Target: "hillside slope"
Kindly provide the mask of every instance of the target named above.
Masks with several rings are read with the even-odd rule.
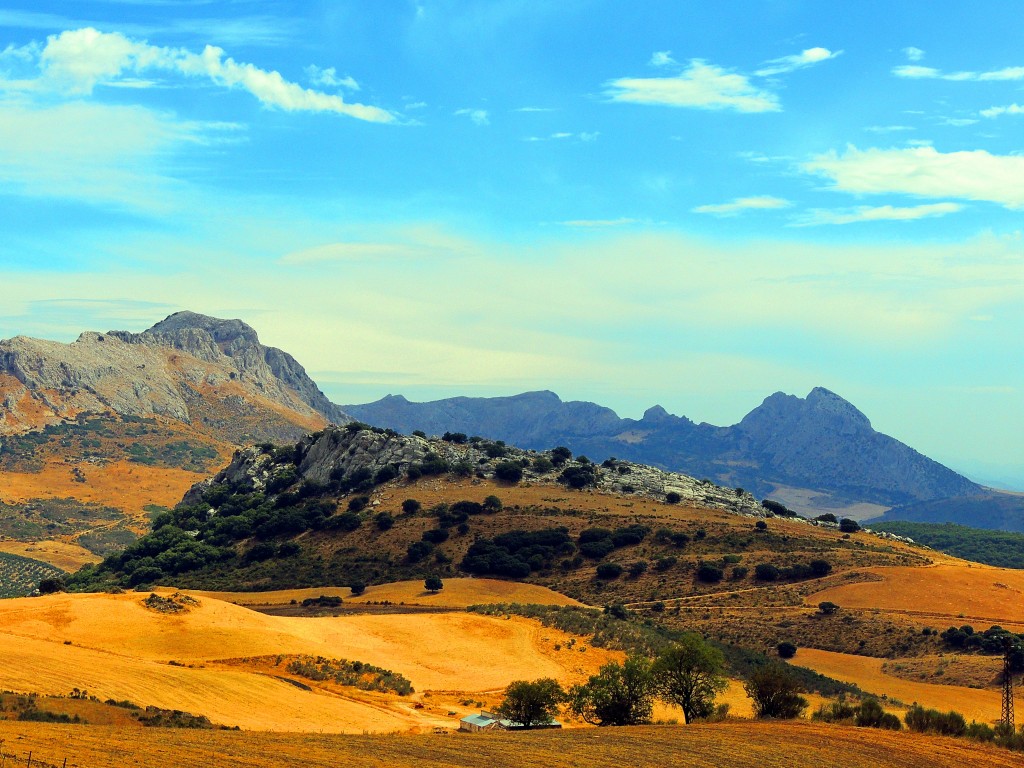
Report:
[[[253,328],[237,320],[223,320],[181,311],[143,332],[85,332],[71,344],[21,337],[0,341],[0,537],[23,543],[41,543],[78,547],[77,560],[94,558],[126,544],[147,528],[152,512],[174,505],[188,488],[226,462],[236,448],[260,442],[290,442],[333,421],[346,422],[349,418],[325,398],[290,354],[261,345]],[[36,548],[42,554],[55,548],[49,545]]]

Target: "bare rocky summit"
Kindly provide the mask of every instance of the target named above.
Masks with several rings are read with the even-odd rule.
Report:
[[[238,443],[245,436],[290,439],[330,422],[344,423],[350,419],[323,395],[298,362],[284,351],[261,345],[254,329],[239,320],[222,320],[190,312],[179,312],[141,333],[119,331],[82,333],[71,345],[21,336],[0,342],[0,435],[17,433],[90,414],[138,417],[162,416],[210,431],[219,438]]]

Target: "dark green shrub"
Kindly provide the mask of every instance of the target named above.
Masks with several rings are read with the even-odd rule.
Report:
[[[354,581],[349,584],[349,587],[353,596],[357,596],[362,595],[365,591],[366,587],[366,583],[362,581]]]
[[[854,520],[847,518],[842,518],[839,523],[840,531],[844,533],[853,533],[860,530],[860,525]]]
[[[503,482],[512,483],[517,483],[523,478],[523,468],[517,462],[509,461],[502,461],[497,464],[494,471],[495,477]]]
[[[413,499],[407,499],[402,502],[402,509],[405,514],[412,515],[420,511],[422,507],[421,503],[417,500]]]
[[[667,503],[672,504],[677,504],[683,499],[679,493],[674,491],[669,491],[666,495],[665,499]]]
[[[384,531],[391,529],[394,524],[394,519],[392,515],[385,511],[382,511],[375,516],[374,520],[376,525],[379,530]]]
[[[621,565],[614,563],[603,563],[598,565],[596,570],[597,578],[604,580],[613,580],[617,578],[623,573],[623,569]]]
[[[827,560],[819,559],[814,559],[809,564],[809,568],[812,575],[816,577],[822,577],[829,574],[832,570],[832,565]]]
[[[797,647],[794,643],[787,641],[782,641],[777,646],[777,653],[780,658],[787,659],[791,659],[796,655]]]
[[[350,499],[347,504],[347,510],[351,512],[360,512],[368,506],[370,502],[370,498],[368,496],[362,495],[361,496],[357,496]]]
[[[426,558],[433,550],[433,545],[425,541],[418,541],[409,545],[407,549],[407,560],[411,563],[416,563]]]
[[[629,567],[629,575],[633,578],[638,578],[648,570],[648,563],[643,560],[632,563]]]
[[[359,515],[354,512],[346,512],[328,519],[326,526],[327,530],[338,530],[346,532],[350,532],[355,530],[361,526],[362,521]]]
[[[722,568],[710,563],[705,562],[699,565],[696,572],[696,578],[700,581],[706,583],[717,583],[721,581],[724,575]]]
[[[765,563],[755,565],[755,578],[762,581],[776,581],[779,577],[779,571],[774,565]]]
[[[442,529],[434,529],[425,531],[422,535],[422,540],[428,542],[436,544],[441,543],[448,540],[449,536],[448,530]]]

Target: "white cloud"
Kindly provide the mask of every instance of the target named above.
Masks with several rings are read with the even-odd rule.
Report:
[[[903,49],[903,52],[909,61],[919,61],[923,59],[926,51],[916,47],[911,46]]]
[[[719,216],[734,216],[748,210],[768,210],[784,208],[792,205],[789,201],[771,196],[754,196],[750,197],[738,198],[729,203],[721,204],[712,204],[699,206],[692,209],[693,213],[711,214]]]
[[[843,51],[833,52],[821,46],[808,49],[804,49],[801,53],[782,57],[765,62],[765,66],[755,72],[757,76],[763,77],[786,73],[832,59],[840,55]]]
[[[969,118],[946,118],[942,120],[942,124],[954,127],[964,127],[973,125],[979,122],[977,119]]]
[[[657,78],[621,78],[610,81],[606,84],[606,93],[613,101],[714,110],[732,110],[747,113],[780,111],[777,95],[754,86],[747,76],[729,72],[720,67],[697,60],[692,60],[686,70],[676,76]]]
[[[338,77],[336,68],[332,67],[328,68],[321,68],[316,65],[309,65],[305,69],[309,81],[314,85],[329,87],[342,87],[354,91],[360,90],[359,84],[350,76]]]
[[[951,81],[1003,81],[1024,80],[1024,67],[1009,67],[998,70],[983,72],[964,71],[945,73],[935,68],[916,65],[903,65],[892,68],[892,74],[898,77],[912,79],[941,79]]]
[[[596,141],[600,134],[599,132],[582,132],[578,133],[566,132],[555,132],[545,137],[539,136],[530,136],[525,138],[524,141],[531,142],[540,142],[575,138],[583,142],[591,142]]]
[[[92,28],[84,28],[50,36],[38,57],[40,76],[35,82],[14,84],[20,89],[47,90],[74,96],[91,94],[96,86],[153,71],[202,78],[222,87],[244,89],[257,98],[264,106],[291,111],[331,112],[373,122],[391,122],[395,118],[390,112],[373,106],[346,102],[339,96],[307,89],[286,80],[278,72],[263,70],[251,64],[236,62],[221,49],[209,45],[199,54],[183,49],[159,47],[132,40],[119,33],[104,33]]]
[[[877,126],[868,126],[863,130],[874,133],[886,133],[908,131],[916,130],[911,126],[901,125],[895,125],[881,126],[875,125]]]
[[[821,175],[831,180],[833,189],[856,194],[878,194],[901,193],[929,197],[955,198],[994,202],[1012,209],[1024,208],[1024,156],[991,154],[983,150],[942,153],[929,146],[898,149],[858,149],[851,144],[842,155],[833,150],[799,166],[804,172]]]
[[[907,207],[896,207],[889,205],[873,207],[864,206],[843,210],[834,210],[814,209],[794,220],[795,226],[839,225],[863,222],[882,221],[907,221],[942,216],[958,212],[964,208],[961,204],[945,202]]]
[[[490,125],[489,115],[488,110],[464,108],[455,111],[454,114],[460,116],[468,116],[475,125],[482,126]]]
[[[989,108],[981,111],[980,115],[987,118],[994,118],[1003,115],[1019,115],[1024,114],[1024,105],[1014,103],[1009,105]]]
[[[653,66],[665,66],[678,63],[671,57],[671,51],[660,51],[652,54],[649,64]]]
[[[535,113],[552,112],[557,111],[553,108],[545,107],[528,106],[515,108],[513,111],[517,112],[528,113]]]

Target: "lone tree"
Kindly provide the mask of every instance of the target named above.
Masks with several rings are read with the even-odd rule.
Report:
[[[570,710],[586,722],[602,726],[642,724],[650,720],[654,695],[654,685],[650,661],[641,657],[628,657],[623,664],[611,662],[601,667],[598,674],[590,677],[587,683],[575,686],[569,691],[568,698]]]
[[[803,686],[786,665],[775,661],[756,668],[744,685],[747,695],[753,699],[755,715],[759,718],[768,718],[791,719],[798,717],[808,705],[808,701],[799,693],[805,692]]]
[[[520,724],[527,729],[549,724],[557,716],[559,704],[565,700],[566,694],[558,682],[551,678],[544,678],[533,681],[514,681],[506,688],[504,701],[497,709],[498,713],[512,722]]]
[[[716,695],[727,687],[727,682],[723,674],[724,658],[719,650],[709,645],[696,633],[686,633],[674,644],[656,658],[652,667],[654,686],[659,698],[680,707],[683,711],[687,723],[710,716],[714,710],[714,702]]]
[[[444,585],[442,579],[436,575],[431,575],[426,578],[424,584],[425,588],[428,592],[435,593],[443,589]]]

